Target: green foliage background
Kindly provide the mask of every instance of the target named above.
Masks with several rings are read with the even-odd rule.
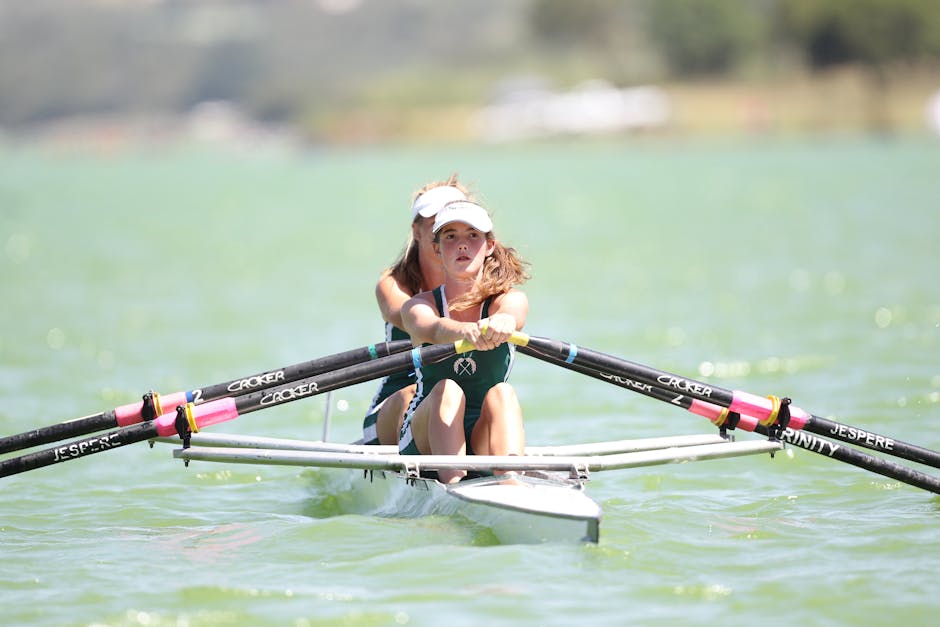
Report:
[[[564,88],[587,78],[603,77],[620,86],[675,81],[724,81],[759,76],[768,81],[850,65],[871,75],[883,90],[892,74],[917,70],[936,76],[940,58],[940,3],[930,0],[583,0],[476,0],[472,3],[405,0],[239,0],[167,0],[160,2],[81,0],[0,0],[0,127],[17,130],[67,116],[185,112],[202,101],[231,100],[256,119],[314,128],[358,108],[372,112],[480,105],[492,97],[494,86],[507,77],[538,75]]]

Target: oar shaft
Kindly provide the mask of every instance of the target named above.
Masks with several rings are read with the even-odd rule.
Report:
[[[194,389],[190,393],[192,402],[196,404],[230,396],[239,396],[251,391],[289,383],[320,374],[379,359],[406,351],[412,348],[411,340],[397,340],[397,341],[378,343],[278,369],[256,374],[203,388]]]
[[[243,377],[229,381],[187,391],[164,395],[150,393],[142,401],[120,406],[112,410],[30,431],[0,438],[0,454],[11,452],[50,443],[115,427],[128,426],[167,413],[173,413],[177,406],[189,403],[199,404],[230,396],[234,396],[278,384],[283,384],[330,371],[400,353],[413,347],[409,339],[374,344],[300,363]]]
[[[940,478],[938,478],[880,457],[873,456],[854,448],[813,435],[804,430],[795,430],[788,428],[778,435],[781,440],[790,444],[857,467],[940,495]],[[768,427],[757,424],[753,430],[763,435],[769,435]]]
[[[161,415],[154,420],[123,427],[108,433],[2,461],[0,465],[0,477],[7,476],[112,449],[134,442],[169,436],[179,433],[180,429],[194,431],[235,418],[243,414],[320,394],[335,389],[352,385],[387,375],[443,360],[456,354],[458,349],[454,344],[423,346],[406,353],[393,354],[364,363],[356,364],[287,384],[234,397],[223,398],[197,405],[191,403],[178,407],[176,412]]]
[[[0,438],[0,454],[16,451],[102,430],[117,426],[115,411],[111,410],[60,423],[51,426]]]
[[[940,495],[940,479],[890,461],[870,455],[858,450],[789,427],[779,434],[780,439],[790,444],[855,466]],[[518,351],[539,359],[661,401],[675,405],[715,422],[723,415],[722,408],[658,386],[637,381],[611,372],[595,370],[582,364],[552,356],[528,346],[520,346]],[[769,428],[759,424],[753,417],[742,416],[735,427],[769,436]]]
[[[198,418],[208,412],[220,410],[221,403],[230,402],[228,411],[233,413],[231,418],[255,411],[310,397],[336,389],[353,385],[384,376],[434,363],[455,355],[457,351],[454,344],[443,344],[415,348],[408,352],[387,356],[371,362],[363,363],[289,383],[241,395],[232,399],[222,399],[191,407],[192,415]]]
[[[563,362],[580,364],[589,368],[668,390],[677,395],[681,395],[723,407],[740,414],[753,417],[766,427],[776,423],[776,413],[779,408],[770,397],[765,398],[745,392],[730,390],[645,366],[603,353],[557,340],[529,336],[524,344],[530,349]],[[792,404],[788,406],[790,418],[786,426],[796,430],[805,429],[812,432],[912,461],[940,468],[940,453],[885,436],[832,422],[809,413]]]
[[[113,449],[137,442],[180,434],[179,426],[186,426],[186,416],[185,407],[193,407],[188,405],[178,407],[176,412],[164,414],[152,420],[122,427],[109,432],[16,457],[0,461],[0,478],[30,470],[72,460]],[[198,417],[192,417],[192,423],[197,430],[230,419],[232,415],[231,409],[234,405],[234,400],[228,397],[205,405],[213,406]]]
[[[0,478],[55,464],[118,448],[136,442],[143,441],[157,437],[158,431],[156,424],[153,421],[116,429],[106,433],[16,457],[0,461]]]
[[[934,467],[940,469],[940,452],[901,441],[856,427],[849,426],[814,415],[804,425],[803,430],[885,453]]]

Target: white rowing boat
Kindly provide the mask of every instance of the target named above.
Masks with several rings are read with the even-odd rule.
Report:
[[[602,512],[600,506],[585,493],[583,481],[570,478],[565,473],[546,473],[534,471],[491,477],[482,477],[447,485],[430,478],[410,477],[403,473],[391,471],[369,472],[354,488],[360,498],[365,491],[372,506],[370,513],[378,516],[397,517],[445,516],[463,518],[490,530],[500,542],[506,544],[569,540],[597,541]]]
[[[527,447],[525,456],[402,456],[394,446],[375,446],[217,434],[193,434],[190,448],[174,450],[174,457],[189,461],[355,469],[366,472],[358,487],[383,494],[384,502],[375,512],[383,516],[459,515],[490,529],[502,543],[524,543],[572,540],[598,542],[602,511],[600,505],[586,494],[584,487],[593,472],[776,452],[783,445],[765,440],[728,441],[715,434],[650,438],[553,447]],[[486,473],[498,468],[509,473],[496,477],[488,476],[447,485],[426,477],[425,471],[456,468]]]

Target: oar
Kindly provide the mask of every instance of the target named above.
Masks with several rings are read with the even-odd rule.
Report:
[[[190,403],[177,407],[176,412],[162,415],[152,420],[123,427],[98,436],[75,441],[51,448],[0,461],[0,477],[7,476],[117,448],[132,443],[180,434],[187,447],[189,435],[202,428],[233,419],[244,414],[323,393],[442,360],[473,348],[462,343],[425,346],[405,353],[396,354],[274,387],[270,387],[233,397],[224,398],[197,405]]]
[[[0,454],[16,451],[116,427],[122,427],[153,419],[167,412],[173,412],[177,406],[189,403],[199,404],[221,398],[242,394],[255,389],[286,383],[408,350],[413,346],[409,339],[370,345],[296,364],[247,376],[201,388],[161,396],[153,391],[145,394],[142,401],[122,406],[103,412],[18,434],[0,438]]]
[[[789,403],[788,399],[773,397],[762,397],[745,392],[729,390],[642,365],[562,341],[535,337],[518,342],[541,354],[609,373],[668,390],[677,395],[682,395],[723,407],[740,414],[755,417],[761,425],[770,428],[804,430],[916,462],[940,468],[940,453],[929,449],[815,416]]]
[[[520,345],[519,351],[542,360],[641,394],[661,401],[676,405],[698,415],[706,417],[720,428],[738,428],[770,436],[772,432],[752,417],[731,412],[726,408],[692,398],[652,384],[640,382],[608,371],[595,370],[575,362],[568,361],[536,350],[530,346]],[[775,432],[774,436],[790,444],[935,493],[940,495],[940,479],[901,465],[813,435],[787,427],[782,431]]]

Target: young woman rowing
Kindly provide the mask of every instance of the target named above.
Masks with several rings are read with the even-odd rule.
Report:
[[[514,347],[507,342],[512,333],[523,328],[528,310],[527,296],[516,288],[528,279],[524,263],[512,248],[506,247],[494,237],[492,220],[484,208],[469,201],[455,201],[446,205],[437,213],[433,226],[433,248],[443,264],[444,283],[433,290],[421,292],[406,302],[401,310],[403,326],[415,344],[438,344],[465,340],[473,344],[475,350],[417,370],[417,391],[410,404],[400,434],[399,447],[402,454],[451,454],[518,455],[524,453],[525,439],[521,409],[515,391],[507,381],[514,358]],[[441,470],[437,476],[444,483],[459,481],[467,472],[460,470]]]
[[[470,199],[470,194],[454,174],[446,180],[427,184],[414,195],[412,206],[412,219],[409,239],[401,255],[381,276],[375,288],[376,300],[385,322],[386,340],[391,341],[410,338],[403,328],[401,313],[402,305],[413,296],[443,283],[444,275],[440,260],[432,245],[434,219],[439,210],[449,202]],[[404,414],[415,392],[415,371],[386,376],[382,381],[363,422],[363,442],[367,444],[397,444]]]

